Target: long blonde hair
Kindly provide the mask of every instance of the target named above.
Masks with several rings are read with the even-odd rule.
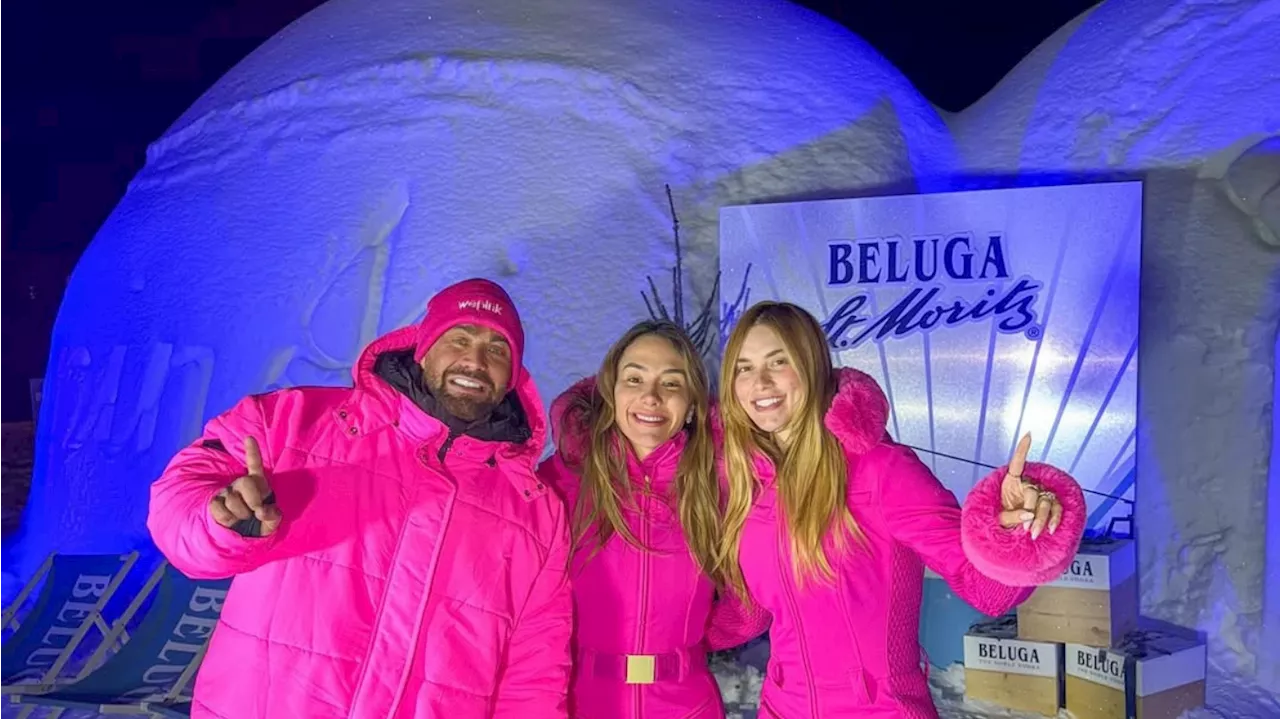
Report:
[[[635,324],[609,349],[598,372],[593,391],[574,396],[563,415],[561,437],[573,432],[587,436],[582,457],[561,456],[581,478],[581,494],[573,516],[574,543],[594,542],[593,556],[615,534],[642,551],[650,551],[632,533],[623,517],[623,508],[633,502],[627,467],[628,442],[617,427],[614,393],[622,355],[636,340],[650,335],[667,340],[685,362],[693,419],[681,430],[687,434],[686,444],[677,469],[675,487],[678,514],[685,539],[701,571],[713,577],[720,540],[720,489],[715,477],[714,443],[710,431],[710,381],[697,349],[682,327],[668,321],[648,321]]]
[[[744,597],[746,593],[739,558],[742,531],[759,484],[752,459],[760,455],[772,461],[776,471],[776,489],[785,519],[796,581],[802,586],[808,577],[828,582],[835,580],[828,550],[844,551],[850,538],[860,542],[863,535],[849,511],[846,500],[847,462],[842,446],[823,421],[838,388],[825,335],[817,321],[805,310],[791,303],[761,302],[746,310],[732,331],[723,354],[719,395],[724,427],[724,454],[729,486],[722,541],[716,561],[725,583]],[[789,441],[784,445],[771,434],[758,430],[735,396],[736,363],[750,329],[757,326],[768,326],[778,334],[800,379],[804,391],[788,423]],[[831,531],[839,524],[844,531]]]

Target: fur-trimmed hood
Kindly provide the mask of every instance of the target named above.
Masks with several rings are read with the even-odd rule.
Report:
[[[890,408],[887,397],[877,382],[869,375],[853,368],[837,368],[835,372],[838,384],[837,392],[824,416],[824,423],[848,451],[857,454],[863,454],[887,439],[886,431]]]
[[[580,411],[575,411],[581,402],[589,398],[595,392],[596,378],[593,376],[577,381],[553,400],[549,410],[551,436],[555,446],[555,452],[571,466],[577,465],[584,456],[586,438],[590,429]]]

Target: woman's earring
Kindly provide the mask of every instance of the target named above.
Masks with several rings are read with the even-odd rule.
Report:
[[[691,411],[687,413],[685,423],[687,425],[692,423],[695,414]]]

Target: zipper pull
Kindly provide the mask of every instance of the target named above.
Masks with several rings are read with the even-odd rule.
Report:
[[[450,430],[445,441],[440,447],[437,453],[437,457],[441,464],[443,464],[446,456],[453,444],[460,434]]]

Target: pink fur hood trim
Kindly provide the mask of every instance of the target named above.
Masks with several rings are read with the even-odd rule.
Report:
[[[877,382],[868,374],[852,368],[838,368],[836,372],[838,389],[824,418],[824,423],[848,451],[857,454],[863,454],[887,439],[886,429],[890,410],[888,399]]]
[[[595,392],[596,379],[593,375],[576,382],[558,396],[551,404],[549,413],[551,433],[558,454],[567,461],[571,460],[575,463],[581,460],[584,451],[585,440],[590,428],[584,425],[585,417],[568,415],[575,400],[588,397]]]

